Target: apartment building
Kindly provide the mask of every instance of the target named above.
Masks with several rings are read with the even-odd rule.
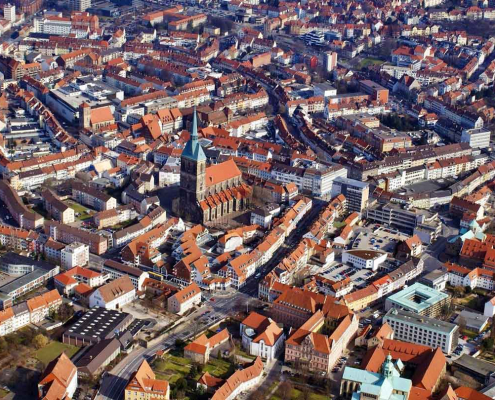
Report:
[[[35,230],[43,225],[44,219],[42,216],[31,210],[26,207],[17,193],[5,180],[0,180],[0,198],[7,208],[12,216],[19,225],[22,228]]]
[[[350,212],[356,212],[361,213],[368,207],[369,191],[369,184],[364,182],[342,177],[338,177],[333,181],[332,194],[332,198],[334,198],[341,194],[345,196],[347,203],[347,207]]]
[[[144,282],[149,277],[149,273],[141,270],[132,266],[125,264],[112,260],[106,260],[103,265],[102,269],[102,273],[108,274],[110,277],[110,279],[117,279],[123,276],[128,276],[137,291],[142,291]]]
[[[72,296],[77,288],[95,288],[101,286],[109,279],[109,275],[104,273],[100,273],[93,270],[77,266],[73,268],[57,275],[54,279],[55,286],[59,292],[67,296]]]
[[[479,268],[470,269],[456,264],[446,263],[441,269],[446,272],[449,284],[453,286],[457,286],[470,287],[471,289],[480,288],[490,291],[495,290],[495,272],[487,269]]]
[[[72,187],[72,196],[74,200],[81,204],[86,205],[96,210],[101,211],[115,209],[117,205],[116,199],[97,189],[86,184],[78,182],[73,182]]]
[[[211,354],[215,354],[215,350],[218,352],[221,345],[227,342],[231,339],[230,335],[227,329],[225,328],[208,339],[205,334],[201,335],[193,341],[187,345],[184,349],[184,357],[192,360],[197,363],[204,365],[208,363]]]
[[[80,228],[76,228],[66,224],[62,224],[56,221],[45,221],[44,228],[45,233],[51,236],[55,240],[68,244],[76,242],[82,243],[88,245],[90,252],[100,255],[107,251],[108,245],[108,240],[105,236],[88,231]]]
[[[124,400],[133,400],[137,399],[148,400],[168,400],[170,397],[170,387],[167,381],[156,379],[156,376],[146,360],[143,361],[135,373],[133,373],[125,389]]]
[[[61,264],[62,268],[66,269],[70,269],[78,266],[82,267],[87,265],[89,261],[89,246],[82,243],[75,242],[68,244],[65,248],[61,250]]]
[[[47,189],[42,194],[45,209],[50,216],[54,219],[64,224],[69,224],[75,222],[75,214],[73,209],[68,206],[55,195],[51,190]]]
[[[190,285],[185,287],[174,294],[167,299],[167,310],[170,312],[181,315],[182,314],[191,308],[200,304],[201,302],[201,290],[196,283],[191,283]]]
[[[349,264],[356,268],[365,269],[370,269],[373,271],[377,271],[380,265],[386,261],[388,254],[384,252],[379,251],[367,250],[345,250],[342,255],[342,262],[345,264]]]
[[[72,399],[77,388],[78,384],[78,373],[77,369],[68,356],[63,351],[63,353],[51,362],[50,362],[41,376],[41,378],[38,384],[38,398],[50,400],[53,399]]]
[[[395,339],[427,346],[434,348],[440,348],[445,354],[449,354],[454,350],[458,343],[459,329],[458,325],[420,315],[415,313],[403,310],[391,309],[383,318],[383,322],[389,324],[393,330]]]

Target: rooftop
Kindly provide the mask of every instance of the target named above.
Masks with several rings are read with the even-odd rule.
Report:
[[[404,289],[399,292],[392,295],[387,298],[387,301],[393,303],[393,305],[408,310],[413,311],[418,314],[448,297],[448,295],[439,291],[419,283],[416,283],[411,286]]]

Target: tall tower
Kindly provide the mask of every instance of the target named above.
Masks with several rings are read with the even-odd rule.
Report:
[[[198,203],[205,198],[206,182],[206,157],[198,140],[196,108],[194,109],[193,122],[190,138],[184,149],[181,157],[180,180],[180,194],[179,213],[187,220],[195,222],[202,222],[201,210]]]
[[[79,128],[82,129],[89,129],[91,124],[90,122],[91,114],[91,109],[89,105],[85,102],[83,102],[79,107]]]

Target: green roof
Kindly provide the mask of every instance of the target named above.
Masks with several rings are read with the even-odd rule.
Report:
[[[205,161],[206,157],[204,152],[201,146],[198,141],[197,122],[197,116],[196,109],[194,109],[193,118],[193,123],[192,130],[189,141],[187,142],[185,147],[182,153],[182,157],[185,157],[195,161]]]
[[[386,302],[391,302],[395,306],[418,313],[420,313],[441,301],[449,297],[447,294],[434,289],[420,283],[416,283],[411,286],[404,289],[397,293],[390,296],[386,299]]]

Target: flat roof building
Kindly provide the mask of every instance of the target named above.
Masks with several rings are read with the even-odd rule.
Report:
[[[423,316],[408,311],[392,309],[383,317],[383,323],[388,323],[394,331],[394,339],[441,349],[444,353],[449,354],[454,350],[458,343],[459,327],[454,324]]]
[[[71,344],[79,347],[95,344],[102,340],[116,337],[126,329],[131,323],[133,319],[132,315],[120,311],[101,308],[93,308],[88,311],[63,334],[63,343]]]
[[[411,286],[404,289],[399,292],[392,295],[385,300],[385,310],[388,311],[395,308],[412,312],[417,314],[434,318],[440,314],[442,308],[449,300],[449,295],[419,283],[416,283]]]

